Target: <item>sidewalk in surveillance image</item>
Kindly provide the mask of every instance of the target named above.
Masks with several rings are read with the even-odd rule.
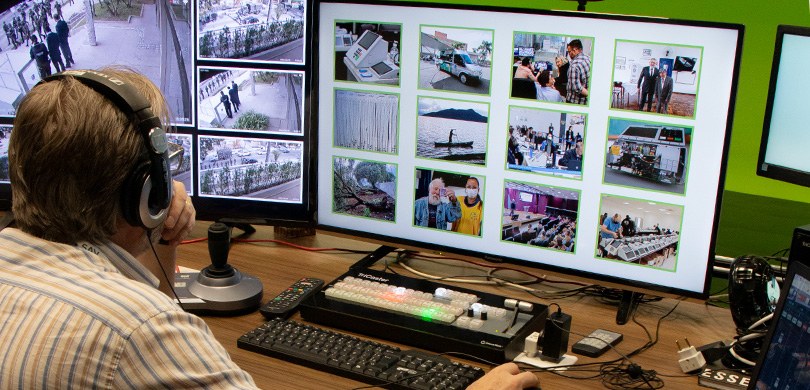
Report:
[[[192,51],[190,20],[190,9],[184,11],[159,1],[153,4],[133,4],[137,9],[134,15],[118,20],[102,15],[102,11],[96,3],[96,16],[91,17],[86,11],[84,2],[73,0],[62,5],[62,14],[70,29],[68,43],[75,63],[69,69],[96,69],[110,65],[130,67],[149,77],[163,92],[178,124],[190,124],[192,108],[191,81]],[[0,80],[0,115],[14,115],[15,107],[27,91],[41,79],[36,63],[30,57],[31,41],[30,35],[35,35],[40,42],[47,36],[33,28],[27,40],[19,33],[15,33],[16,48],[9,34],[0,39]],[[12,25],[29,7],[18,5],[0,15],[0,24]],[[55,29],[56,20],[49,13],[48,24],[51,30]],[[51,74],[61,70],[50,64],[49,70]],[[161,33],[160,27],[162,23],[168,26],[165,33]],[[184,78],[187,82],[177,81]]]

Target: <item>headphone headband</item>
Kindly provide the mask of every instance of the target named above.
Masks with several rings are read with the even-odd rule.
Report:
[[[141,95],[135,87],[117,77],[93,70],[68,70],[42,79],[38,84],[71,77],[99,93],[113,103],[124,113],[136,121],[136,129],[141,135],[147,150],[148,164],[139,164],[126,180],[122,193],[122,205],[124,216],[130,224],[152,229],[161,224],[165,218],[172,196],[171,173],[169,167],[168,145],[165,132],[160,120],[152,112],[150,102]]]

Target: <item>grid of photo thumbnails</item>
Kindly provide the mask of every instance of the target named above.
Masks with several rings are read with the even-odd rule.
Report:
[[[594,251],[594,257],[675,272],[684,206],[600,193],[598,244],[577,243],[579,205],[585,180],[608,185],[635,189],[634,193],[685,195],[686,190],[695,105],[703,47],[617,39],[613,42],[596,42],[594,37],[513,31],[512,70],[507,123],[490,123],[491,83],[505,81],[508,76],[492,74],[492,61],[506,61],[503,48],[493,48],[494,29],[419,25],[419,53],[400,53],[403,24],[381,21],[337,20],[334,25],[334,87],[332,213],[472,236],[482,237],[484,222],[484,210],[495,206],[503,211],[499,241],[559,252]],[[418,66],[416,129],[400,129],[401,113],[400,69]],[[598,60],[612,62],[612,86],[590,85],[579,76],[590,73],[591,61],[595,44],[614,45],[614,58]],[[499,154],[507,156],[500,199],[483,199],[487,182],[486,173],[494,170],[488,157]],[[588,135],[588,111],[592,104],[610,104],[606,139],[591,139]],[[414,192],[399,190],[399,162],[415,158]],[[397,194],[413,195],[412,221],[397,221]],[[589,88],[612,88],[610,102],[588,101]],[[583,161],[584,146],[604,149],[604,161]],[[582,177],[585,164],[602,164],[602,178]],[[415,133],[415,150],[400,150],[399,142]],[[506,150],[491,150],[488,140],[506,137]],[[547,177],[570,179],[570,185],[556,186],[545,184]],[[643,120],[621,118],[626,111],[642,111]],[[573,59],[568,50],[572,45],[575,50]],[[643,215],[644,226],[637,225]]]

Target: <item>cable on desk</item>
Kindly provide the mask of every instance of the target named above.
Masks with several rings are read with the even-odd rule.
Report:
[[[314,252],[335,251],[350,253],[366,254],[371,253],[371,251],[350,249],[346,248],[328,247],[324,248],[308,247],[295,244],[286,241],[271,239],[245,239],[233,238],[232,242],[251,243],[275,243],[281,245],[289,246],[301,250]],[[208,241],[207,237],[187,240],[181,242],[181,244],[188,244]]]
[[[648,342],[629,353],[623,354],[614,346],[610,347],[622,357],[608,361],[568,365],[562,367],[542,368],[530,367],[529,371],[542,372],[548,372],[568,379],[583,380],[601,378],[603,385],[611,389],[658,389],[664,386],[664,381],[657,376],[663,376],[652,370],[644,370],[639,365],[632,362],[632,357],[643,352],[657,344],[659,336],[661,322],[676,310],[682,300],[678,300],[673,307],[658,319],[654,338],[645,326],[637,321],[634,313],[632,320],[644,330],[648,337]],[[596,374],[588,376],[580,376],[568,375],[577,372],[597,372]],[[588,336],[570,331],[568,333],[584,337]],[[596,366],[600,367],[598,372],[591,368]],[[565,371],[559,371],[564,367]],[[692,376],[690,375],[678,375],[682,376]]]

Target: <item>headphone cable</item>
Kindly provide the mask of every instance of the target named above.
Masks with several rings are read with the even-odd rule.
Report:
[[[168,274],[161,263],[159,256],[156,250],[153,242],[151,238],[152,233],[152,229],[146,229],[146,237],[156,261],[159,269],[161,270],[162,274],[166,281],[171,291],[175,301],[182,310],[186,311],[179,297],[174,288],[174,282],[168,278]]]

